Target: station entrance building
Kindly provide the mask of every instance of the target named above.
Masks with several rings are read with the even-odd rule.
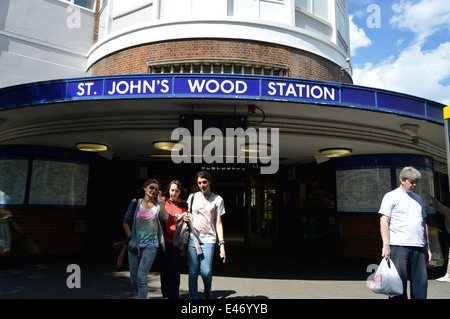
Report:
[[[64,254],[100,248],[110,249],[112,242],[123,239],[122,220],[129,202],[145,179],[156,177],[164,185],[178,178],[190,192],[195,173],[201,169],[209,170],[215,179],[214,190],[224,198],[227,213],[224,222],[227,243],[252,247],[289,247],[300,250],[314,244],[330,253],[349,258],[378,260],[381,247],[377,209],[384,193],[398,186],[398,172],[403,166],[414,165],[423,175],[419,190],[426,189],[445,202],[448,198],[443,105],[429,99],[352,84],[347,0],[238,0],[181,0],[102,1],[54,0],[38,1],[16,0],[0,2],[0,41],[3,45],[0,66],[4,75],[0,81],[0,214],[12,216],[11,227],[14,255]],[[191,144],[176,154],[160,148],[160,142],[178,144],[181,139]],[[431,225],[439,227],[442,220],[428,207]],[[228,130],[245,132],[244,142]]]

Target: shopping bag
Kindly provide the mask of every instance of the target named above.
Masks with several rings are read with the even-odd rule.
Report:
[[[395,296],[403,294],[403,285],[402,281],[392,260],[388,260],[383,258],[376,272],[370,287],[372,291],[378,294],[384,294],[390,296]]]
[[[432,259],[428,262],[427,266],[430,267],[436,267],[443,266],[444,264],[444,258],[439,240],[439,229],[434,227],[429,227],[428,229],[430,245],[430,249],[432,254]]]
[[[117,260],[116,261],[116,268],[119,270],[123,270],[126,268],[127,264],[127,252],[129,239],[121,242],[117,242],[113,244],[113,248],[116,255]]]
[[[0,255],[5,257],[9,257],[11,252],[11,236],[8,221],[7,219],[3,219],[1,220],[0,221]]]

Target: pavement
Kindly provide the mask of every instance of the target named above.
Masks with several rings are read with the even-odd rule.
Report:
[[[292,250],[284,250],[257,248],[248,249],[243,247],[227,247],[227,259],[224,265],[216,255],[213,268],[213,299],[237,300],[242,299],[252,300],[287,299],[293,300],[306,299],[336,299],[365,300],[387,299],[386,296],[373,293],[367,286],[368,277],[372,274],[374,264],[309,253],[292,256]],[[112,253],[41,257],[13,257],[0,259],[0,299],[135,299],[136,295],[129,284],[129,271],[116,271],[114,257]],[[429,271],[428,299],[450,299],[450,283],[437,282],[435,279],[443,275],[446,269],[440,267]],[[160,288],[159,263],[157,258],[149,274],[149,299],[162,299]],[[180,289],[180,299],[188,299],[188,285],[187,266],[184,261]],[[201,278],[199,279],[199,288],[202,292]]]

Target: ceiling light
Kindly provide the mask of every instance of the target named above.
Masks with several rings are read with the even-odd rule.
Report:
[[[95,143],[79,143],[77,144],[76,145],[78,150],[82,151],[95,152],[101,152],[106,151],[108,150],[108,146],[103,144]]]
[[[183,145],[177,142],[173,141],[154,141],[153,144],[154,148],[161,150],[170,151],[180,151],[183,147]]]
[[[258,153],[262,151],[266,151],[266,152],[271,150],[271,145],[269,144],[250,143],[249,143],[247,143],[240,146],[241,150],[247,153]]]
[[[352,150],[348,148],[330,148],[326,149],[323,149],[319,151],[321,155],[322,155],[329,158],[340,157],[342,157],[350,155],[352,152]]]

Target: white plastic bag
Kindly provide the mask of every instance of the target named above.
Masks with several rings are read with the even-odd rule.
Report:
[[[395,296],[403,294],[403,284],[401,279],[392,260],[388,260],[383,258],[376,272],[370,287],[372,291],[378,294],[384,294],[390,296]]]

